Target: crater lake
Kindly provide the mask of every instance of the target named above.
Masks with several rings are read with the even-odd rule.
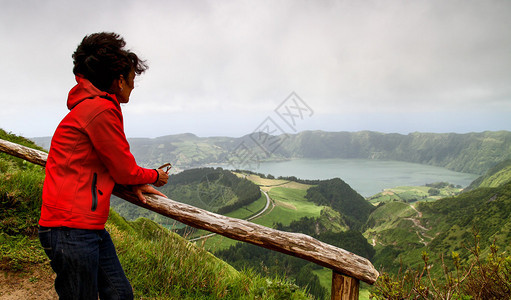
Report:
[[[384,189],[399,186],[418,186],[436,182],[447,182],[464,187],[468,186],[471,182],[481,175],[457,172],[441,167],[412,163],[396,161],[358,159],[297,159],[280,162],[262,162],[258,165],[253,165],[252,171],[266,175],[270,174],[276,177],[281,176],[287,177],[292,176],[302,179],[329,179],[338,177],[347,183],[355,190],[364,197],[368,197],[380,192]]]

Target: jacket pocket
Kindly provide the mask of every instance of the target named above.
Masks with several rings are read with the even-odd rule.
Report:
[[[97,207],[98,200],[97,193],[97,173],[94,173],[93,176],[91,189],[92,195],[92,202],[91,211],[95,211]]]

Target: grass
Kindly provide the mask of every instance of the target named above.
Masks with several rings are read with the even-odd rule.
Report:
[[[330,292],[332,283],[332,270],[327,268],[322,268],[314,270],[313,269],[313,273],[317,276],[318,276],[321,286]]]
[[[260,211],[265,207],[266,203],[266,199],[265,195],[261,193],[261,197],[257,200],[247,206],[241,208],[227,214],[226,215],[233,218],[246,219]],[[197,243],[203,245],[209,251],[213,252],[218,250],[225,249],[237,243],[238,241],[227,238],[220,235],[215,235],[215,236],[207,238],[206,239],[197,241]],[[199,230],[188,238],[191,238],[206,235],[211,233],[208,231],[203,230]]]
[[[309,299],[306,293],[294,285],[278,278],[269,278],[260,276],[249,270],[239,272],[201,247],[187,241],[178,235],[147,219],[139,219],[133,222],[127,222],[112,210],[107,227],[112,236],[122,264],[135,292],[136,297],[167,299]],[[286,294],[286,298],[281,297]]]
[[[435,201],[442,198],[449,197],[456,195],[463,189],[450,186],[443,187],[438,189],[438,194],[430,194],[431,187],[427,186],[399,186],[397,187],[384,189],[386,190],[370,197],[367,200],[375,205],[382,202],[385,203],[395,201],[409,202],[424,201]]]
[[[253,182],[261,187],[264,191],[268,191],[276,187],[284,187],[293,189],[306,190],[311,186],[309,185],[300,183],[287,180],[263,178],[255,174],[251,174],[243,175],[237,172],[236,175],[241,176],[245,176],[245,178]]]
[[[245,219],[249,218],[249,217],[254,215],[262,210],[265,206],[267,201],[266,200],[266,196],[262,193],[261,192],[261,197],[257,200],[248,205],[236,210],[226,214],[226,216],[233,217],[231,218]]]
[[[396,201],[387,203],[386,204],[377,208],[369,217],[368,222],[371,226],[371,231],[379,231],[395,227],[394,226],[394,223],[404,218],[409,218],[413,216],[417,215],[417,213],[409,204],[401,202],[394,202]]]
[[[306,190],[302,189],[296,189],[280,187],[274,187],[269,191],[269,195],[276,205],[271,211],[256,219],[251,221],[255,223],[267,227],[273,227],[275,223],[279,222],[285,225],[289,225],[293,221],[298,220],[303,217],[320,217],[320,213],[324,206],[318,206],[315,204],[307,201],[304,196],[306,195]],[[225,249],[238,242],[218,235],[216,235],[207,239],[205,246],[208,250],[215,251]],[[209,233],[202,231],[202,235]]]
[[[280,187],[270,189],[269,194],[270,198],[274,201],[275,206],[271,212],[262,216],[262,217],[253,221],[256,223],[268,227],[272,227],[278,222],[284,225],[289,225],[293,221],[301,219],[303,217],[319,217],[320,213],[324,206],[319,206],[313,203],[309,202],[305,198],[306,190],[302,190]]]
[[[39,240],[35,237],[31,237],[22,235],[10,236],[0,231],[0,269],[16,271],[23,271],[26,265],[41,264],[45,263],[48,260],[40,245]]]
[[[229,248],[230,246],[234,246],[235,244],[240,243],[239,241],[235,240],[216,234],[216,235],[207,238],[196,242],[197,244],[201,244],[203,247],[209,251],[213,252],[213,253],[217,251]]]
[[[326,299],[330,298],[331,287],[332,283],[332,270],[327,268],[322,268],[313,271],[314,274],[317,275],[320,281],[321,286],[325,288],[328,292],[329,294],[325,297]],[[362,282],[360,283],[359,294],[359,300],[369,300],[370,298],[369,299],[370,292],[369,285]]]
[[[268,227],[273,227],[275,223],[279,222],[285,225],[289,225],[292,221],[297,220],[303,217],[319,217],[324,206],[318,206],[313,203],[309,202],[305,198],[306,192],[310,185],[284,180],[261,178],[260,176],[252,174],[244,175],[236,172],[236,176],[243,176],[258,185],[264,190],[268,192],[275,205],[273,209],[269,208],[269,212],[264,214],[256,219],[252,220],[254,223]],[[262,194],[260,199],[246,207],[241,208],[226,215],[235,218],[245,219],[264,208],[266,201],[266,197]],[[239,242],[219,235],[215,235],[206,239],[203,246],[212,252],[228,248]],[[208,234],[210,232],[204,231],[199,231],[193,236],[199,236]]]
[[[37,236],[37,225],[41,204],[42,184],[44,177],[44,168],[13,157],[0,153],[0,269],[16,271],[23,271],[27,265],[46,263],[46,257],[39,243]],[[8,134],[0,129],[0,138],[13,141],[24,145],[34,147],[33,143],[23,138]]]

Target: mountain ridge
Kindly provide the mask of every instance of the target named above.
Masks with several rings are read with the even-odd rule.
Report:
[[[238,137],[199,137],[191,133],[164,136],[155,138],[129,138],[131,150],[141,165],[149,167],[157,167],[163,163],[171,161],[176,167],[184,169],[204,166],[210,164],[230,164],[229,158],[245,155],[250,155],[261,161],[274,161],[305,158],[316,159],[332,158],[392,160],[440,166],[454,171],[481,175],[496,164],[506,159],[511,159],[511,131],[491,131],[464,133],[430,133],[414,132],[406,135],[397,133],[384,133],[373,131],[365,131],[351,132],[303,131],[298,133],[273,136],[262,133],[253,133]],[[31,139],[44,148],[49,149],[49,137]]]

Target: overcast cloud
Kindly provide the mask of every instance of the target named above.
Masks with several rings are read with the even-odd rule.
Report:
[[[51,135],[58,123],[67,112],[65,103],[69,89],[74,85],[71,55],[84,35],[100,31],[116,31],[125,38],[129,48],[148,61],[150,69],[137,80],[130,103],[123,107],[127,135],[150,137],[188,132],[203,136],[239,136],[253,132],[268,116],[279,122],[274,110],[294,91],[314,113],[296,121],[295,128],[281,127],[288,133],[304,130],[351,131],[366,130],[406,133],[415,131],[432,132],[462,132],[493,130],[511,130],[511,1],[448,1],[126,1],[82,1],[0,0],[0,104],[0,128],[30,137]]]

